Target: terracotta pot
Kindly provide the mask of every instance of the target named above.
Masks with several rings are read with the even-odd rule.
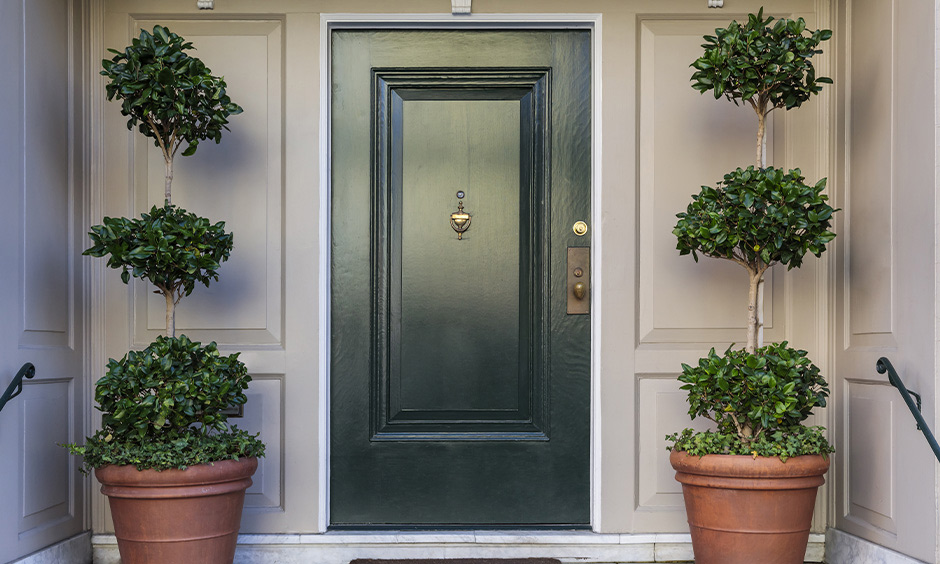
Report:
[[[251,475],[255,472],[258,463],[256,458],[244,458],[237,461],[229,460],[191,467],[185,470],[138,470],[133,466],[105,466],[95,470],[95,475],[102,485],[101,490],[109,499],[122,564],[159,564],[188,562],[206,564],[232,564],[246,489],[252,484]]]
[[[819,455],[792,457],[784,463],[777,458],[725,455],[690,456],[684,452],[671,452],[670,461],[682,486],[696,564],[803,564],[818,487],[824,483],[823,477],[829,466],[829,460]]]

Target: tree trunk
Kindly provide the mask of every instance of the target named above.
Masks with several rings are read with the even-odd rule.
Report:
[[[748,308],[748,326],[746,351],[752,355],[758,346],[758,336],[760,331],[761,319],[760,287],[762,280],[763,272],[750,271],[749,301]]]
[[[765,115],[759,110],[757,111],[759,122],[756,146],[756,167],[759,169],[765,166],[764,150],[765,124]]]
[[[173,176],[173,161],[172,157],[168,158],[165,158],[165,203],[171,203],[171,187]]]
[[[763,328],[764,326],[764,296],[765,280],[763,275],[761,275],[758,285],[757,306],[757,323],[758,327],[757,332],[757,341],[756,345],[758,349],[763,346],[764,342]]]
[[[166,336],[170,338],[175,338],[175,302],[172,290],[168,289],[162,292],[166,300]]]

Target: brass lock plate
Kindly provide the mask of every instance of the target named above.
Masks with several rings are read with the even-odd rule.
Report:
[[[572,315],[589,314],[591,298],[590,293],[590,247],[568,247],[567,252],[567,313]]]

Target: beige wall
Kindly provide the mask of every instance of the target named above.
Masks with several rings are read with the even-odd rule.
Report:
[[[833,438],[839,448],[831,475],[834,480],[834,526],[928,562],[937,559],[936,460],[897,391],[873,367],[880,356],[889,357],[909,388],[922,394],[925,418],[936,422],[936,204],[936,133],[935,46],[936,7],[933,2],[910,2],[903,0],[848,0],[837,7],[839,53],[837,81],[838,109],[834,140],[836,203],[845,210],[838,217],[837,264],[834,274],[834,349],[835,363]]]
[[[599,402],[595,430],[601,434],[594,485],[599,505],[594,528],[604,532],[679,532],[687,530],[679,490],[667,461],[663,436],[689,424],[675,378],[681,362],[693,362],[712,346],[722,348],[744,339],[747,280],[741,268],[678,256],[671,233],[675,218],[701,184],[715,183],[727,170],[752,162],[753,111],[697,94],[688,86],[689,63],[695,58],[702,35],[763,5],[768,13],[803,16],[813,25],[827,23],[828,2],[809,0],[734,1],[724,10],[707,10],[704,0],[583,1],[475,0],[474,13],[600,13],[601,137],[597,139],[602,211],[592,222],[602,241],[598,374]],[[221,269],[221,283],[208,291],[199,289],[181,304],[178,328],[195,338],[218,341],[227,349],[240,350],[254,377],[244,427],[262,432],[270,450],[249,496],[242,532],[308,532],[322,530],[319,491],[326,469],[319,467],[319,342],[329,338],[317,329],[324,288],[319,284],[320,217],[320,13],[379,13],[393,5],[397,14],[449,13],[447,0],[355,1],[223,0],[210,12],[198,12],[191,0],[106,2],[104,45],[122,47],[138,27],[161,22],[192,40],[209,66],[228,80],[232,97],[246,108],[220,146],[203,145],[195,157],[178,161],[173,200],[228,224],[235,232],[234,258]],[[827,370],[826,262],[809,259],[801,271],[773,273],[767,289],[767,338],[805,348]],[[158,200],[160,185],[159,154],[141,138],[128,134],[117,108],[109,103],[101,115],[107,134],[101,151],[105,161],[104,214],[133,215]],[[828,94],[796,111],[777,114],[772,125],[771,162],[777,166],[799,167],[813,181],[829,169]],[[161,309],[142,285],[127,289],[111,271],[103,279],[106,295],[106,355],[117,356],[152,339],[161,325]],[[107,531],[105,504],[95,502],[95,530]],[[817,512],[817,530],[824,528],[825,516]]]

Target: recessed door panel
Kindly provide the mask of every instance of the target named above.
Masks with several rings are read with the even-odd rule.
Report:
[[[546,72],[451,71],[444,77],[438,70],[376,71],[374,97],[375,169],[389,172],[374,179],[378,223],[389,227],[372,233],[374,268],[389,284],[376,286],[373,307],[388,323],[388,332],[374,332],[374,354],[382,360],[373,375],[374,440],[450,440],[496,438],[545,438],[544,371],[539,365],[540,305],[544,284],[532,285],[533,280],[547,280],[535,243],[542,231],[544,175],[534,173],[544,162]],[[451,215],[463,211],[470,216],[464,231],[453,228]]]
[[[411,101],[402,103],[402,176],[393,211],[401,214],[400,245],[400,323],[392,324],[392,341],[399,340],[399,354],[390,387],[399,391],[397,413],[390,413],[390,419],[418,420],[499,418],[519,413],[520,404],[527,406],[528,398],[519,396],[517,382],[526,371],[520,360],[519,255],[519,111],[518,102],[459,100],[459,91],[438,101]],[[459,239],[444,210],[457,207],[457,187],[471,196],[464,201],[468,213],[490,219],[476,224]],[[397,131],[392,140],[399,142]]]

